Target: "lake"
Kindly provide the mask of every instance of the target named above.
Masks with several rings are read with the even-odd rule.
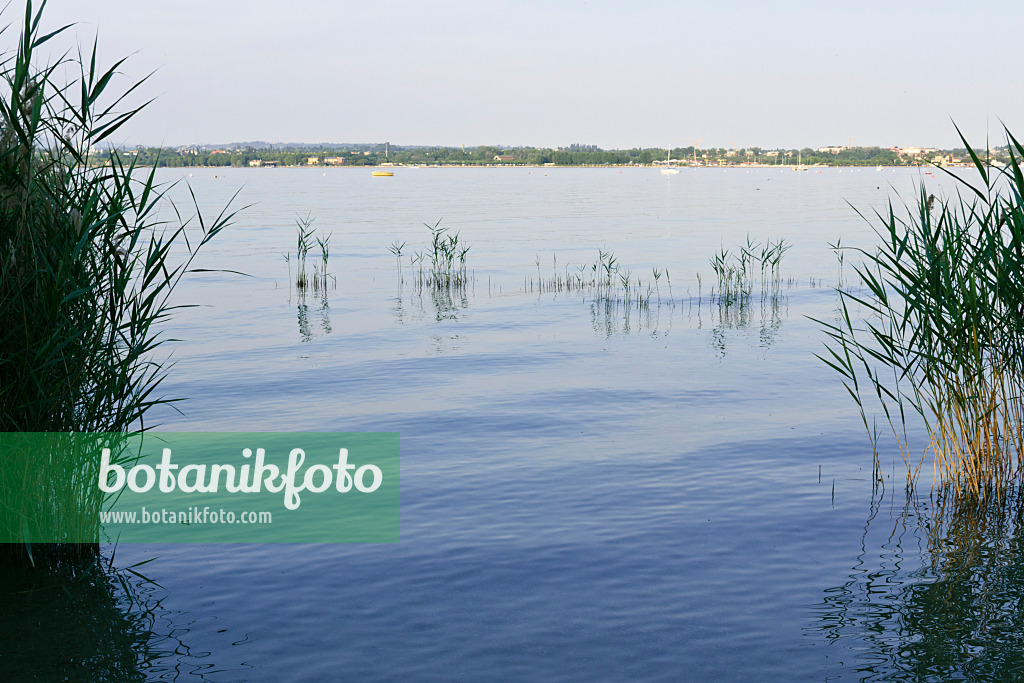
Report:
[[[53,646],[54,632],[8,619],[4,640],[25,642],[14,662],[39,673],[75,671],[69,661],[143,680],[893,680],[997,679],[1021,671],[1019,606],[1024,578],[1014,521],[988,525],[923,493],[907,501],[898,451],[882,441],[884,489],[872,485],[872,445],[839,376],[818,359],[825,336],[812,318],[836,321],[839,278],[852,278],[853,253],[841,273],[830,244],[869,248],[875,238],[868,218],[890,200],[914,202],[919,181],[940,196],[954,191],[951,180],[914,169],[687,169],[667,178],[651,168],[396,168],[392,178],[372,178],[368,168],[162,170],[161,180],[189,182],[206,215],[215,215],[237,192],[235,223],[203,252],[196,266],[242,272],[197,273],[183,281],[174,301],[184,305],[167,328],[174,365],[162,391],[188,400],[150,416],[168,431],[396,431],[401,433],[401,543],[392,545],[120,545],[116,566],[153,560],[137,570],[157,585],[132,577],[74,602],[46,591],[14,610],[25,620],[48,609],[76,616]],[[713,302],[710,258],[724,248],[733,253],[749,239],[787,241],[777,296],[731,307]],[[439,220],[468,245],[469,287],[451,297],[416,288],[411,261]],[[595,299],[591,291],[541,291],[536,281],[588,269],[607,251],[649,297],[647,305]],[[293,284],[296,220],[308,217],[321,236],[331,235],[327,292],[298,292]],[[185,214],[190,200],[181,184],[170,192]],[[405,243],[399,259],[388,245]]]

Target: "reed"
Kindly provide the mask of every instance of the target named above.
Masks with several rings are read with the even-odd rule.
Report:
[[[328,273],[328,267],[330,252],[330,242],[332,233],[324,237],[317,236],[317,244],[320,250],[321,260],[320,268],[314,267],[314,272],[313,283],[314,291],[326,291],[328,287],[328,281],[330,277]]]
[[[728,306],[734,305],[745,306],[750,302],[752,285],[747,268],[748,262],[745,257],[747,253],[744,249],[737,254],[730,254],[729,250],[721,248],[719,252],[710,258],[709,262],[717,278],[717,300],[720,304]],[[714,289],[711,296],[714,298]]]
[[[976,181],[964,180],[950,174],[959,187],[955,197],[937,200],[921,186],[916,207],[898,213],[891,203],[873,217],[880,242],[874,251],[856,249],[864,261],[853,270],[860,287],[839,290],[841,313],[837,324],[822,323],[828,336],[827,354],[819,357],[840,374],[872,439],[878,473],[877,439],[868,419],[868,400],[878,401],[905,462],[908,488],[913,488],[930,455],[934,485],[975,499],[1019,481],[1024,450],[1024,195],[1024,179],[1020,164],[1024,149],[1007,129],[1010,165],[997,168],[979,157],[961,135],[975,165]],[[908,443],[908,421],[923,420],[928,443],[919,451]],[[855,322],[850,310],[857,305],[867,312],[865,322]]]
[[[434,225],[424,224],[430,232],[430,244],[429,251],[418,251],[409,258],[417,288],[421,291],[425,289],[437,292],[464,292],[470,280],[467,264],[467,258],[471,247],[461,238],[459,233],[450,231],[449,227],[441,227],[439,219]],[[397,241],[388,248],[399,260],[405,243],[398,245]],[[429,260],[429,269],[424,269]]]
[[[622,267],[613,251],[599,249],[597,259],[589,264],[581,264],[573,268],[567,263],[563,272],[558,272],[557,259],[553,254],[553,274],[546,278],[541,271],[540,258],[536,258],[537,278],[524,277],[524,288],[529,292],[548,293],[572,292],[588,294],[598,303],[648,309],[652,304],[674,306],[678,303],[674,297],[668,269],[655,266],[651,269],[652,279],[645,282],[631,271]],[[724,249],[709,260],[717,276],[718,290],[712,289],[710,300],[725,309],[735,305],[745,307],[751,302],[755,281],[755,264],[759,267],[761,274],[761,301],[777,309],[784,280],[781,275],[781,265],[784,254],[791,246],[783,239],[762,245],[748,237],[747,244],[734,253]],[[698,296],[696,301],[687,296],[691,305],[702,301],[702,276],[697,272]],[[663,277],[667,286],[668,296],[664,296],[660,287]]]
[[[768,240],[763,245],[748,236],[745,245],[740,246],[735,253],[723,248],[708,260],[717,278],[717,294],[712,289],[712,299],[721,306],[734,306],[745,307],[751,303],[754,285],[754,266],[760,270],[761,302],[773,302],[777,305],[783,283],[781,272],[782,258],[791,246],[782,238],[774,242]]]
[[[310,284],[307,274],[307,259],[309,251],[311,247],[315,230],[312,226],[314,219],[309,214],[304,218],[296,218],[297,233],[296,252],[296,288],[301,291],[307,288]]]
[[[834,244],[829,242],[828,246],[836,256],[837,260],[837,288],[842,289],[844,285],[844,272],[845,254],[842,245],[842,239],[840,237]]]
[[[399,281],[399,290],[404,283],[404,274],[402,268],[402,263],[401,256],[406,243],[402,242],[400,243],[396,240],[389,246],[389,250],[396,258],[396,266],[398,271]]]
[[[330,281],[336,286],[336,279],[328,273],[331,233],[325,237],[317,236],[313,224],[315,219],[308,214],[304,217],[296,218],[296,226],[297,230],[295,260],[296,266],[295,285],[300,294],[311,288],[315,292],[326,292]],[[312,263],[313,272],[310,276],[307,270],[307,260],[315,244],[320,250],[320,264]],[[285,252],[284,257],[289,266],[289,280],[291,277],[291,254]]]
[[[0,342],[0,432],[97,433],[127,434],[149,428],[144,416],[155,406],[173,402],[157,393],[169,366],[156,355],[165,340],[158,330],[180,306],[169,304],[171,292],[191,267],[197,252],[226,227],[234,214],[223,212],[210,223],[198,212],[185,221],[176,207],[174,224],[158,221],[157,211],[167,191],[156,183],[155,170],[144,171],[112,151],[95,158],[89,155],[145,106],[122,109],[137,83],[119,94],[111,92],[121,60],[105,71],[97,66],[97,50],[39,68],[35,52],[68,27],[44,36],[38,32],[44,4],[36,12],[28,1],[17,50],[0,58]],[[78,529],[65,538],[98,537],[96,516],[104,500],[96,493],[97,459],[60,451],[59,444],[50,452],[9,450],[0,464],[0,539],[25,556],[33,540],[31,518],[51,528]],[[56,549],[54,556],[95,555],[95,543]],[[69,71],[78,73],[69,83],[58,78]],[[93,533],[81,533],[83,524]]]

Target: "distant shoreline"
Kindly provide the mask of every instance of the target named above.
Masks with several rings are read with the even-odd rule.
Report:
[[[785,150],[701,148],[602,150],[592,146],[572,146],[560,149],[479,147],[467,149],[453,148],[397,147],[384,145],[349,148],[280,148],[246,145],[243,149],[233,144],[217,150],[195,145],[176,149],[154,147],[113,150],[122,161],[146,167],[191,168],[258,167],[354,167],[387,168],[478,167],[555,168],[566,167],[649,168],[771,168],[788,166],[792,168],[865,167],[968,166],[979,157],[969,150],[941,150],[920,148],[836,147]],[[1009,164],[1009,147],[989,147],[983,154],[983,159]],[[98,164],[108,162],[107,153],[98,149],[89,151]]]
[[[667,167],[660,165],[647,165],[625,164],[619,165],[597,164],[537,165],[521,164],[411,164],[384,166],[378,165],[353,165],[319,166],[302,164],[292,165],[271,164],[258,166],[218,166],[214,165],[192,166],[160,166],[159,168],[182,170],[193,169],[232,169],[237,170],[244,169],[263,170],[286,169],[371,171],[433,168],[456,169],[465,169],[496,168],[542,170],[576,168],[601,169],[632,169],[661,170]],[[680,171],[687,170],[725,170],[776,169],[805,170],[830,168],[841,169],[879,169],[950,168],[972,168],[972,164],[967,163],[947,164],[939,166],[924,163],[915,165],[869,164],[852,165],[848,164],[819,164],[802,166],[789,164],[756,164],[688,165],[671,167]],[[136,168],[152,168],[152,165],[140,164]]]

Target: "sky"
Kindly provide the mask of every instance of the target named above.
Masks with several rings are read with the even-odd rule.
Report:
[[[958,147],[955,122],[975,146],[1003,141],[1003,124],[1024,136],[1024,61],[1019,50],[1024,2],[919,0],[721,1],[429,0],[174,0],[49,0],[42,20],[46,29],[77,21],[59,46],[91,45],[98,34],[100,62],[108,65],[127,55],[120,82],[122,89],[151,73],[138,96],[155,100],[119,133],[121,143],[170,146],[251,141],[558,147],[580,142],[608,149],[669,146],[794,148],[832,145]],[[5,23],[21,21],[17,3],[5,12]],[[12,50],[15,31],[0,37]]]

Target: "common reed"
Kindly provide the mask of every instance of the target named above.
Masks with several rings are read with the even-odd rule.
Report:
[[[165,340],[158,330],[180,306],[170,305],[171,292],[191,267],[195,254],[227,226],[233,215],[222,212],[212,223],[205,220],[196,208],[192,218],[167,223],[156,218],[167,191],[156,183],[155,169],[143,170],[113,151],[92,154],[145,106],[125,107],[126,99],[140,84],[113,93],[121,60],[106,70],[98,67],[97,50],[40,67],[35,53],[68,27],[46,35],[39,32],[44,2],[36,12],[28,1],[17,50],[0,58],[0,342],[0,432],[91,433],[127,434],[150,427],[144,418],[153,407],[173,401],[157,394],[169,366],[156,355]],[[59,538],[92,540],[57,548],[53,556],[96,555],[97,515],[103,500],[94,484],[98,469],[97,459],[55,442],[52,450],[9,448],[0,461],[0,541],[22,545],[4,546],[4,551],[26,556],[37,527],[66,530]],[[78,73],[68,83],[62,79],[67,72]]]
[[[333,281],[336,286],[336,279],[328,273],[328,267],[330,252],[330,239],[332,234],[322,237],[315,234],[315,230],[313,226],[314,218],[309,214],[304,218],[296,218],[297,233],[295,258],[296,264],[295,286],[301,294],[310,288],[315,292],[327,291],[329,281]],[[307,274],[307,260],[314,243],[319,247],[321,259],[319,266],[314,262],[312,275]],[[289,266],[289,280],[291,276],[291,254],[285,252],[284,257]]]
[[[957,185],[956,196],[937,200],[921,185],[915,209],[897,212],[892,203],[873,217],[880,242],[874,250],[857,249],[864,261],[854,269],[859,286],[839,290],[841,314],[837,324],[822,323],[829,339],[823,360],[839,374],[857,405],[875,448],[876,473],[878,467],[877,432],[869,425],[867,396],[878,402],[900,449],[906,470],[908,489],[913,487],[930,454],[934,485],[975,499],[1019,481],[1024,445],[1024,180],[1020,164],[1024,149],[1007,129],[1010,163],[1000,168],[980,158],[961,135],[977,174],[973,182],[948,173]],[[909,444],[908,422],[921,418],[928,440],[920,451]],[[863,322],[856,321],[856,306],[866,313]]]
[[[309,251],[311,247],[315,230],[312,225],[314,219],[308,215],[304,218],[296,218],[297,233],[296,252],[296,288],[301,291],[306,289],[310,285],[307,275],[306,263]]]
[[[716,276],[718,285],[717,296],[713,290],[712,297],[721,305],[729,306],[736,305],[742,307],[750,304],[754,282],[754,266],[759,265],[762,301],[777,299],[782,286],[781,265],[784,254],[791,246],[782,238],[775,242],[769,240],[762,244],[748,236],[745,244],[732,253],[724,247],[710,259],[710,264]]]
[[[396,265],[398,270],[399,282],[399,290],[404,283],[404,274],[402,268],[402,260],[401,262],[402,253],[406,243],[395,240],[389,247],[389,251],[396,257]]]
[[[437,291],[461,292],[465,290],[470,280],[467,264],[467,257],[471,247],[460,236],[459,232],[450,232],[449,227],[441,227],[439,219],[434,225],[424,224],[430,232],[430,245],[427,251],[416,251],[410,261],[417,288],[421,291],[425,289]],[[388,248],[399,260],[399,269],[402,249],[406,243],[399,245],[397,241]]]
[[[524,289],[529,292],[554,293],[571,292],[589,294],[595,302],[645,309],[653,304],[674,306],[678,303],[703,304],[702,276],[697,272],[698,297],[694,300],[688,296],[682,301],[677,301],[673,294],[671,279],[668,268],[652,266],[650,279],[645,282],[629,268],[623,268],[614,252],[599,249],[597,259],[589,264],[565,265],[561,272],[557,266],[557,259],[553,256],[554,270],[549,278],[541,274],[540,257],[536,261],[538,273],[536,278],[524,277]],[[725,309],[735,306],[743,308],[751,302],[756,279],[755,264],[761,272],[761,301],[777,307],[783,282],[781,274],[782,257],[791,246],[783,239],[773,242],[769,240],[763,245],[748,237],[746,244],[733,253],[724,248],[709,261],[717,277],[717,291],[713,286],[708,300]],[[663,296],[661,285],[663,277],[667,288],[667,296]]]
[[[325,291],[328,287],[328,280],[332,277],[328,273],[328,267],[330,252],[330,243],[331,233],[325,237],[317,236],[317,244],[320,250],[321,260],[319,268],[314,265],[314,275],[313,282],[314,290]]]

